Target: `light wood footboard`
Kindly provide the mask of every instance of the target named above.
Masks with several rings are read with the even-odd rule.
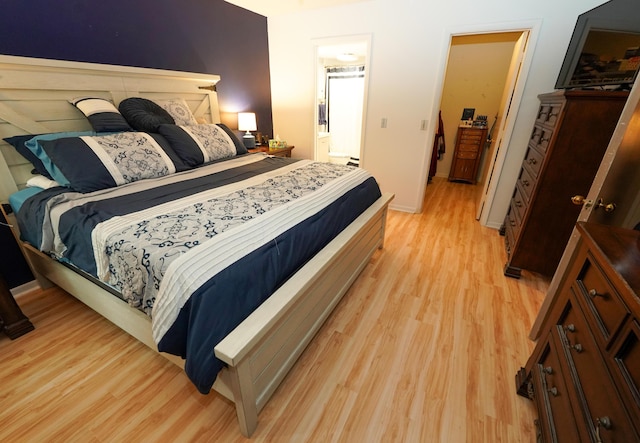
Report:
[[[387,207],[394,195],[385,194],[299,271],[232,332],[215,347],[215,355],[228,365],[231,387],[241,432],[246,436],[250,436],[256,428],[259,413],[334,308],[369,261],[375,250],[383,245]]]

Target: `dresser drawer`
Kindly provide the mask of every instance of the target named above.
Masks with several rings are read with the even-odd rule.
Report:
[[[525,201],[518,185],[516,185],[512,199],[511,203],[511,207],[515,209],[516,216],[518,219],[518,224],[521,225],[526,211],[527,205]]]
[[[469,143],[479,145],[482,141],[482,135],[484,131],[479,129],[463,129],[460,135],[460,143]]]
[[[515,246],[515,241],[519,232],[520,227],[515,219],[515,216],[511,213],[511,209],[510,209],[505,220],[505,247],[507,255],[508,262],[512,254]]]
[[[536,125],[534,128],[530,141],[530,144],[534,146],[543,152],[545,152],[548,146],[550,141],[553,134],[553,130],[548,128],[541,127]]]
[[[529,147],[526,154],[524,159],[524,163],[527,164],[532,173],[537,177],[544,160],[544,156],[538,151],[534,147]]]
[[[527,169],[523,167],[520,172],[518,179],[517,184],[520,188],[523,196],[527,202],[530,200],[533,189],[535,183],[535,179],[531,176]]]
[[[602,359],[597,345],[578,306],[575,302],[575,294],[571,295],[555,332],[556,345],[564,359],[560,358],[563,373],[568,375],[567,384],[571,380],[574,388],[572,404],[579,405],[586,425],[585,430],[589,435],[589,440],[584,439],[580,441],[626,442],[637,441],[637,436],[634,427],[621,402],[615,385]]]
[[[630,322],[621,335],[614,348],[611,372],[616,380],[617,386],[625,404],[627,410],[636,426],[636,431],[640,433],[640,326],[636,320]]]
[[[460,145],[456,153],[456,157],[459,158],[473,159],[477,158],[478,154],[478,146]]]
[[[585,315],[593,317],[593,324],[597,326],[593,331],[596,338],[602,341],[603,347],[608,348],[610,341],[622,325],[629,312],[616,290],[611,286],[606,277],[595,263],[591,256],[588,255],[576,279],[576,293],[584,308]]]
[[[574,416],[574,412],[571,406],[567,382],[568,378],[563,376],[559,359],[559,354],[549,336],[539,359],[534,367],[532,377],[535,401],[538,411],[545,411],[539,415],[542,434],[545,442],[565,441],[570,442],[577,442],[581,440]]]
[[[536,120],[536,123],[553,127],[557,124],[559,117],[563,104],[561,103],[544,103],[540,106]]]

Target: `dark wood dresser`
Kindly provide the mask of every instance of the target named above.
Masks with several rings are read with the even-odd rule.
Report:
[[[462,181],[474,184],[476,181],[477,174],[482,152],[485,145],[487,134],[487,128],[459,127],[457,134],[452,163],[449,175],[449,181]]]
[[[507,256],[504,274],[511,277],[520,278],[522,268],[548,276],[553,275],[575,224],[581,208],[571,203],[571,197],[578,195],[586,196],[600,164],[629,93],[621,91],[558,91],[539,96],[540,106],[504,223],[501,232],[505,237]]]
[[[539,442],[640,442],[640,232],[594,224],[578,223],[579,239],[576,258],[568,268],[566,278],[556,294],[546,323],[542,326],[540,338],[526,365],[516,376],[516,385],[519,394],[534,399],[538,413],[537,428]]]

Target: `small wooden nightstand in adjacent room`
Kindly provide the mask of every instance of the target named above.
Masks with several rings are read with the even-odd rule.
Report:
[[[256,146],[256,148],[247,149],[249,153],[263,152],[270,155],[282,157],[291,157],[291,152],[296,146],[288,146],[284,148],[270,148],[266,146]]]
[[[17,338],[34,329],[33,325],[23,313],[11,293],[7,283],[0,272],[0,326],[9,338],[13,339]]]

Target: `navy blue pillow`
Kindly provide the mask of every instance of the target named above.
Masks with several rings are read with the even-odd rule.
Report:
[[[34,167],[31,174],[40,174],[52,180],[52,178],[38,157],[30,150],[25,146],[25,142],[36,136],[33,134],[29,134],[25,135],[19,135],[2,139],[4,140],[15,148],[17,152],[27,159]]]
[[[206,124],[183,126],[164,124],[159,126],[158,132],[164,136],[177,154],[188,167],[194,167],[214,161],[234,157],[237,153],[237,146],[220,125]]]
[[[177,168],[171,159],[166,142],[163,138],[140,132],[122,132],[106,135],[64,138],[51,141],[42,141],[40,144],[60,172],[61,176],[55,180],[63,186],[67,186],[76,191],[84,193],[117,186],[144,179],[161,177],[176,172]]]
[[[234,132],[224,124],[220,123],[216,125],[223,129],[232,140],[236,148],[237,155],[240,155],[248,153],[248,151],[246,147],[242,141],[240,141]]]
[[[39,142],[46,140],[55,140],[55,139],[89,135],[96,135],[96,133],[91,131],[82,131],[80,132],[65,132],[42,134],[33,134],[21,135],[5,138],[3,139],[10,144],[34,166],[32,173],[42,175],[52,180],[56,180],[55,175],[52,171],[53,166],[50,159],[44,151],[40,148]]]
[[[111,132],[132,131],[131,127],[120,113],[113,103],[106,99],[91,97],[81,97],[70,100],[70,103],[83,113],[87,118],[93,128],[96,132]]]
[[[175,122],[172,116],[166,110],[156,103],[148,99],[137,97],[124,99],[117,108],[134,130],[145,132],[158,132],[158,127],[162,124],[174,124]]]

